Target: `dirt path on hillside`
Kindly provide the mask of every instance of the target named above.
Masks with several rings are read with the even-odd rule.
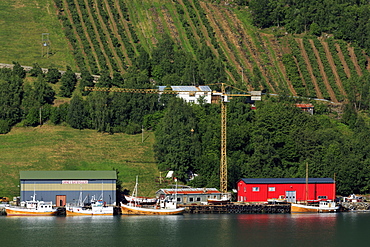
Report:
[[[362,70],[357,61],[357,58],[353,47],[348,46],[347,48],[352,62],[353,63],[355,68],[358,75],[361,76],[363,75]]]
[[[95,35],[102,53],[105,58],[106,62],[111,74],[113,73],[113,71],[112,66],[108,57],[106,53],[103,45],[99,35],[99,31],[97,29],[94,18],[93,17],[91,10],[89,6],[88,0],[84,0],[85,4],[87,10],[89,15],[89,19],[93,27]]]
[[[331,99],[333,102],[337,103],[338,101],[334,92],[330,84],[326,73],[319,53],[312,39],[309,39],[309,41],[314,52],[320,71],[320,73],[323,79],[323,81]]]
[[[68,4],[66,0],[63,0],[63,6],[65,7],[68,18],[71,24],[72,30],[73,28],[74,35],[76,38],[78,42],[78,46],[79,46],[84,57],[84,62],[87,67],[87,68],[91,73],[91,67],[90,69],[89,63],[88,61],[86,52],[85,52],[81,38],[78,33],[75,27],[75,23],[74,23],[70,9]]]
[[[317,98],[322,99],[323,99],[323,97],[317,82],[316,78],[313,73],[313,70],[311,65],[307,54],[305,48],[304,50],[303,40],[301,39],[296,39],[296,41],[297,41],[301,51],[301,53],[304,59],[307,66],[307,69],[309,73],[312,80],[312,82],[314,85],[315,90]]]
[[[107,0],[104,0],[105,8],[107,12],[109,17],[109,21],[110,25],[115,37],[118,41],[120,45],[120,47],[116,49],[120,49],[124,56],[125,62],[129,63],[130,59],[127,52],[126,48],[122,40],[122,38],[118,30],[117,24],[112,13],[111,8]],[[117,12],[120,12],[120,9],[117,9]],[[113,7],[115,7],[114,5]],[[124,64],[123,66],[125,66]]]
[[[213,14],[209,8],[208,8],[207,4],[202,2],[201,4],[203,8],[206,13],[211,26],[212,26],[216,34],[216,36],[223,45],[220,46],[225,49],[224,53],[228,55],[225,56],[228,57],[231,61],[234,64],[239,68],[243,67],[238,63],[233,51],[226,45],[224,45],[228,43],[227,42],[225,38],[222,34],[222,33],[217,24]]]
[[[129,27],[128,22],[124,17],[120,7],[119,0],[114,0],[114,6],[117,10],[119,14],[120,18],[119,17],[120,22],[123,27],[128,38],[134,50],[137,51],[136,48],[135,43],[132,36],[131,31]],[[130,67],[132,64],[132,62],[130,58],[128,56],[126,61],[129,63]],[[124,47],[123,49],[127,52],[126,48]]]
[[[367,63],[367,68],[366,68],[369,72],[370,70],[370,57],[364,52],[366,51],[363,51],[363,55],[366,57]]]
[[[326,56],[331,67],[332,72],[333,72],[336,83],[342,95],[346,96],[346,93],[344,89],[339,75],[331,53],[329,48],[328,43],[322,40],[320,40],[321,44],[322,44],[326,54]]]
[[[220,24],[228,35],[228,39],[233,43],[237,50],[239,56],[243,63],[243,67],[239,68],[238,72],[240,75],[240,71],[247,69],[253,74],[253,66],[252,62],[247,57],[245,49],[247,49],[250,54],[254,54],[253,53],[248,43],[248,39],[243,31],[244,29],[242,25],[236,17],[227,9],[213,8],[213,11],[218,13],[217,17],[221,22]],[[248,85],[249,79],[250,78],[244,77],[248,88],[252,89],[252,85]],[[234,20],[234,23],[231,24],[224,16],[227,16],[229,20]]]
[[[248,35],[245,33],[244,28],[241,28],[241,26],[237,19],[226,10],[224,11],[216,5],[209,4],[205,6],[208,17],[211,21],[213,26],[216,31],[216,35],[223,44],[227,53],[234,51],[228,45],[234,45],[243,64],[248,66],[253,74],[253,67],[249,60],[246,58],[245,53],[241,46],[243,43],[250,43]],[[274,87],[270,84],[269,78],[261,62],[256,54],[257,49],[253,49],[253,47],[250,47],[249,50],[256,62],[256,63],[260,70],[263,77],[264,77],[269,88],[273,92],[275,91]],[[230,56],[231,61],[238,69],[239,75],[244,66],[238,62],[236,57],[233,53],[231,57]],[[234,21],[234,26],[224,17],[227,16]],[[252,85],[248,85],[248,80],[246,80],[247,87],[252,89]],[[260,90],[263,86],[260,82]],[[224,29],[224,32],[220,31]]]
[[[201,46],[201,43],[200,38],[197,32],[193,22],[191,18],[190,17],[189,13],[186,6],[183,2],[183,0],[178,0],[178,2],[182,7],[184,9],[184,13],[186,17],[187,22],[190,26],[195,39],[197,42],[198,46]],[[206,39],[206,42],[207,46],[210,46],[209,40]]]
[[[219,57],[219,55],[218,51],[213,45],[210,38],[207,30],[201,18],[200,19],[200,14],[196,7],[195,6],[193,2],[193,0],[189,0],[191,3],[197,16],[197,19],[200,24],[199,26],[204,37],[205,37],[206,43],[211,49],[216,56]],[[200,2],[200,4],[203,8],[203,2]]]
[[[163,6],[161,8],[162,15],[166,24],[167,28],[170,32],[171,36],[175,40],[176,40],[178,44],[181,44],[181,40],[180,38],[179,31],[176,26],[168,9]],[[189,43],[189,41],[185,35],[184,39]]]
[[[88,33],[86,25],[83,19],[82,13],[79,5],[77,0],[74,0],[75,5],[80,19],[81,25],[87,40],[92,51],[92,55],[93,55],[97,66],[99,71],[101,70],[101,68],[98,57],[97,56],[94,46],[91,40],[91,38]]]
[[[282,60],[283,54],[283,49],[281,46],[283,45],[279,45],[277,40],[275,36],[261,33],[261,35],[267,38],[268,39],[275,54],[277,61],[276,60],[279,70],[281,71],[283,78],[284,81],[286,81],[288,87],[291,93],[295,96],[297,96],[297,94],[291,82],[287,76],[286,70]],[[275,60],[273,56],[270,56],[271,61]]]
[[[335,46],[338,53],[339,58],[342,64],[344,71],[346,74],[347,78],[350,78],[351,77],[351,73],[347,63],[344,57],[344,55],[341,49],[339,44],[335,43]]]
[[[121,72],[123,72],[125,71],[122,60],[121,59],[118,55],[116,50],[114,46],[111,38],[110,33],[108,30],[108,28],[105,23],[101,15],[99,8],[98,7],[97,8],[98,4],[97,0],[94,0],[94,3],[97,17],[99,21],[101,27],[104,33],[109,47],[113,55],[113,60],[117,63],[119,68]]]

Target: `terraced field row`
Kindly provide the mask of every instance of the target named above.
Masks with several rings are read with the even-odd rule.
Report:
[[[367,58],[365,54],[360,52],[355,54],[356,49],[343,42],[330,39],[325,40],[321,39],[303,39],[297,38],[295,39],[289,38],[289,52],[285,52],[283,60],[286,68],[288,77],[299,96],[312,97],[327,99],[336,102],[340,102],[344,101],[348,91],[351,89],[348,80],[351,76],[358,75],[362,75],[363,71],[367,69],[365,65]],[[363,61],[361,67],[358,61]]]
[[[91,73],[96,74],[103,70],[108,71],[112,74],[115,72],[123,72],[131,65],[131,61],[135,56],[136,48],[133,40],[136,36],[131,34],[131,29],[124,17],[126,8],[123,0],[105,0],[101,1],[95,0],[54,0],[59,14],[59,18],[62,22],[65,29],[66,35],[73,49],[76,60],[80,69],[84,68],[88,69]]]

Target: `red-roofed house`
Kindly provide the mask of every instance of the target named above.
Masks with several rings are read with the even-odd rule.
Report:
[[[304,111],[310,113],[312,116],[314,112],[314,106],[311,104],[296,104],[295,103],[296,107],[300,108]]]

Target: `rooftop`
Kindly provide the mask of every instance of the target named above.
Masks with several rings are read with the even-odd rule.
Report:
[[[306,178],[244,178],[240,180],[247,184],[284,184],[288,183],[292,184],[293,183],[298,184],[302,184],[306,183]],[[330,183],[335,183],[335,181],[331,178],[308,178],[308,183],[311,184],[317,183],[321,184]]]
[[[162,191],[166,194],[175,194],[173,193],[182,194],[208,194],[221,193],[221,192],[214,188],[185,188],[181,189],[161,189],[156,192]]]
[[[30,179],[117,179],[117,176],[116,171],[20,171],[20,178],[21,180]]]

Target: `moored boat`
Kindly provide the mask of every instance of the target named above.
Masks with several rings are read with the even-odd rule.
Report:
[[[84,206],[84,203],[80,200],[79,199],[79,204],[76,206],[67,205],[66,210],[66,216],[108,216],[113,215],[113,206],[107,206],[105,202],[102,201],[104,200],[96,200],[94,195],[91,200],[90,206]]]
[[[150,206],[144,206],[137,204],[125,204],[121,203],[121,214],[126,215],[176,215],[183,214],[185,208],[177,208],[177,206],[176,202],[171,202],[161,201],[159,204]]]
[[[302,204],[292,203],[291,206],[291,212],[294,213],[310,212],[321,213],[336,212],[339,208],[339,207],[335,202],[331,201],[321,201],[317,204]]]
[[[229,195],[225,195],[227,194],[223,195],[222,194],[221,198],[217,199],[218,198],[208,198],[207,201],[208,204],[218,205],[222,205],[230,203],[230,199]]]
[[[5,209],[7,216],[55,216],[57,213],[57,209],[53,207],[52,202],[38,201],[36,199],[36,194],[34,194],[31,201],[27,201],[23,202],[24,206],[16,207],[8,206],[10,207],[5,207]]]
[[[169,200],[164,198],[155,203],[154,205],[140,204],[140,201],[136,200],[129,201],[127,204],[121,202],[121,214],[126,215],[174,215],[183,214],[185,208],[177,208],[177,197],[173,200]],[[138,184],[138,177],[136,177],[136,182],[134,190],[131,198],[140,198],[137,196]]]

